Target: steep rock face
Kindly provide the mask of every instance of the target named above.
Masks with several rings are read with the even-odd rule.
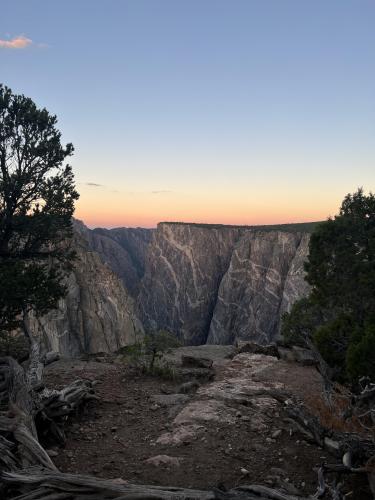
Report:
[[[310,291],[310,287],[304,279],[305,276],[304,265],[309,253],[309,248],[310,234],[303,234],[296,252],[289,269],[284,288],[282,301],[280,311],[281,315],[289,311],[294,303],[301,298],[307,296]]]
[[[59,302],[58,308],[34,323],[34,334],[38,336],[47,350],[55,350],[64,355],[74,357],[83,353],[112,352],[125,345],[133,343],[135,339],[142,331],[142,326],[134,311],[133,300],[125,290],[120,280],[102,261],[99,255],[89,249],[89,245],[86,237],[89,230],[82,224],[76,223],[73,244],[77,254],[77,259],[74,264],[74,269],[67,278],[68,293],[66,297]]]
[[[234,249],[229,267],[220,285],[217,301],[210,327],[207,343],[214,344],[230,344],[238,340],[245,340],[249,339],[263,344],[273,342],[279,334],[281,316],[284,312],[289,310],[294,301],[308,293],[308,286],[304,279],[303,263],[307,256],[309,236],[305,234],[276,231],[268,232],[248,231]]]
[[[175,333],[187,344],[195,345],[205,343],[221,280],[228,267],[235,244],[245,232],[244,228],[230,227],[206,227],[197,225],[160,223],[154,233],[149,248],[145,272],[137,302],[139,314],[146,328],[167,329]]]
[[[107,264],[121,279],[125,287],[131,294],[134,298],[138,292],[139,283],[143,276],[145,271],[145,264],[148,246],[151,240],[153,229],[131,228],[102,229],[98,228],[88,232],[87,237],[89,242],[90,248],[98,253],[101,257],[103,262]]]
[[[289,309],[295,301],[308,293],[309,288],[304,279],[303,265],[308,253],[309,234],[274,230],[266,231],[243,227],[209,226],[183,224],[161,223],[154,234],[149,249],[144,276],[137,301],[137,310],[146,328],[155,329],[167,329],[175,333],[187,345],[204,344],[230,344],[239,339],[249,339],[262,343],[274,342],[279,333],[282,314]]]

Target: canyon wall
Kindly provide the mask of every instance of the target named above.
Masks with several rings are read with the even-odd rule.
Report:
[[[308,286],[304,280],[303,262],[307,258],[309,237],[306,233],[271,230],[267,231],[242,227],[218,226],[170,223],[161,223],[153,235],[148,251],[144,276],[140,284],[140,290],[137,300],[137,310],[146,329],[166,329],[172,331],[186,344],[229,344],[241,339],[248,339],[263,343],[273,342],[279,334],[281,315],[289,310],[293,302],[308,293]]]
[[[58,308],[36,322],[34,328],[46,349],[56,350],[67,356],[77,356],[83,353],[112,352],[142,336],[143,327],[147,330],[166,329],[176,334],[184,344],[231,344],[239,340],[252,340],[262,343],[274,342],[279,334],[282,314],[298,299],[306,295],[309,289],[304,279],[303,265],[308,253],[309,233],[293,230],[293,225],[286,230],[271,228],[257,228],[174,223],[160,223],[156,230],[122,228],[109,230],[101,229],[90,230],[75,220],[75,236],[73,242],[78,257],[73,270],[67,278],[68,293],[65,299],[60,301]]]
[[[125,287],[133,297],[137,295],[140,281],[144,275],[147,251],[154,230],[141,228],[128,228],[102,229],[98,228],[87,232],[86,236],[89,242],[90,248],[98,253],[101,257],[103,262],[109,266],[121,279]]]
[[[157,228],[150,243],[144,278],[141,283],[137,303],[139,314],[146,329],[166,329],[174,333],[187,344],[196,345],[205,343],[217,297],[217,292],[223,276],[227,270],[235,244],[245,232],[244,228],[222,227],[218,228],[187,224],[160,223]]]
[[[214,344],[231,344],[238,340],[251,340],[263,344],[274,342],[279,335],[281,319],[283,313],[290,310],[291,305],[298,299],[307,294],[309,289],[304,279],[303,263],[307,256],[309,236],[298,233],[290,233],[274,231],[268,233],[258,232],[249,232],[243,236],[234,249],[228,270],[220,283],[217,300],[208,335],[207,343]]]
[[[99,254],[90,248],[90,231],[81,223],[75,221],[75,235],[72,243],[77,254],[77,259],[74,263],[73,270],[66,279],[68,290],[67,296],[59,302],[58,308],[41,318],[38,322],[34,321],[34,335],[38,337],[46,350],[55,350],[66,356],[76,357],[84,353],[113,352],[125,345],[133,343],[136,338],[142,335],[142,326],[135,313],[133,299],[125,289],[120,279],[103,261]]]

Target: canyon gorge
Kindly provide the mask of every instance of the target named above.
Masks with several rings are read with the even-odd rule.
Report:
[[[308,254],[309,225],[246,227],[161,222],[156,229],[131,228],[99,229],[90,230],[82,222],[74,221],[75,235],[72,243],[78,255],[72,271],[67,278],[68,293],[56,309],[35,323],[35,331],[47,349],[54,350],[66,355],[75,356],[83,353],[112,352],[125,345],[133,343],[145,330],[167,330],[174,333],[184,345],[217,344],[232,344],[240,340],[250,340],[265,344],[275,342],[279,336],[282,314],[289,310],[294,301],[306,295],[310,289],[304,279],[303,264]]]

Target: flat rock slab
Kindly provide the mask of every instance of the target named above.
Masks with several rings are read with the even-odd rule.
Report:
[[[156,443],[162,445],[171,445],[178,446],[184,444],[188,444],[195,440],[202,434],[204,430],[204,425],[193,424],[189,425],[180,426],[172,432],[167,432],[163,434],[157,439]]]
[[[182,460],[181,458],[168,456],[169,455],[159,455],[151,457],[145,461],[147,463],[156,467],[164,466],[167,467],[179,467]]]
[[[235,346],[231,345],[201,345],[197,346],[186,346],[174,349],[165,355],[166,360],[177,365],[181,365],[181,360],[182,356],[203,357],[212,360],[214,367],[225,364],[236,352]]]
[[[187,403],[190,398],[187,395],[183,394],[161,394],[159,395],[153,395],[151,398],[152,401],[157,404],[161,406],[168,407],[168,406],[181,405]]]
[[[273,398],[272,393],[283,389],[284,385],[276,381],[257,381],[257,376],[279,363],[277,358],[262,354],[241,353],[222,365],[216,380],[199,388],[194,397],[182,408],[173,421],[173,428],[170,432],[164,433],[156,442],[161,444],[179,445],[184,442],[189,442],[195,439],[204,427],[217,423],[233,426],[241,419],[248,422],[249,428],[257,430],[266,430],[269,424],[269,414],[277,408],[278,402]]]
[[[184,408],[181,411],[174,420],[174,425],[189,424],[197,422],[225,422],[229,424],[234,424],[236,420],[236,414],[235,410],[229,407],[222,402],[214,399],[209,400],[197,400],[190,403]]]

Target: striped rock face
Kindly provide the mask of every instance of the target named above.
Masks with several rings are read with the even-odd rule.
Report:
[[[279,336],[281,315],[289,310],[294,301],[306,295],[310,289],[304,280],[303,264],[308,254],[309,234],[278,231],[260,231],[243,227],[221,227],[166,223],[160,223],[153,235],[145,262],[145,274],[141,281],[137,304],[138,313],[146,328],[171,330],[187,345],[209,344],[231,344],[238,340],[251,340],[265,344],[273,341]]]

